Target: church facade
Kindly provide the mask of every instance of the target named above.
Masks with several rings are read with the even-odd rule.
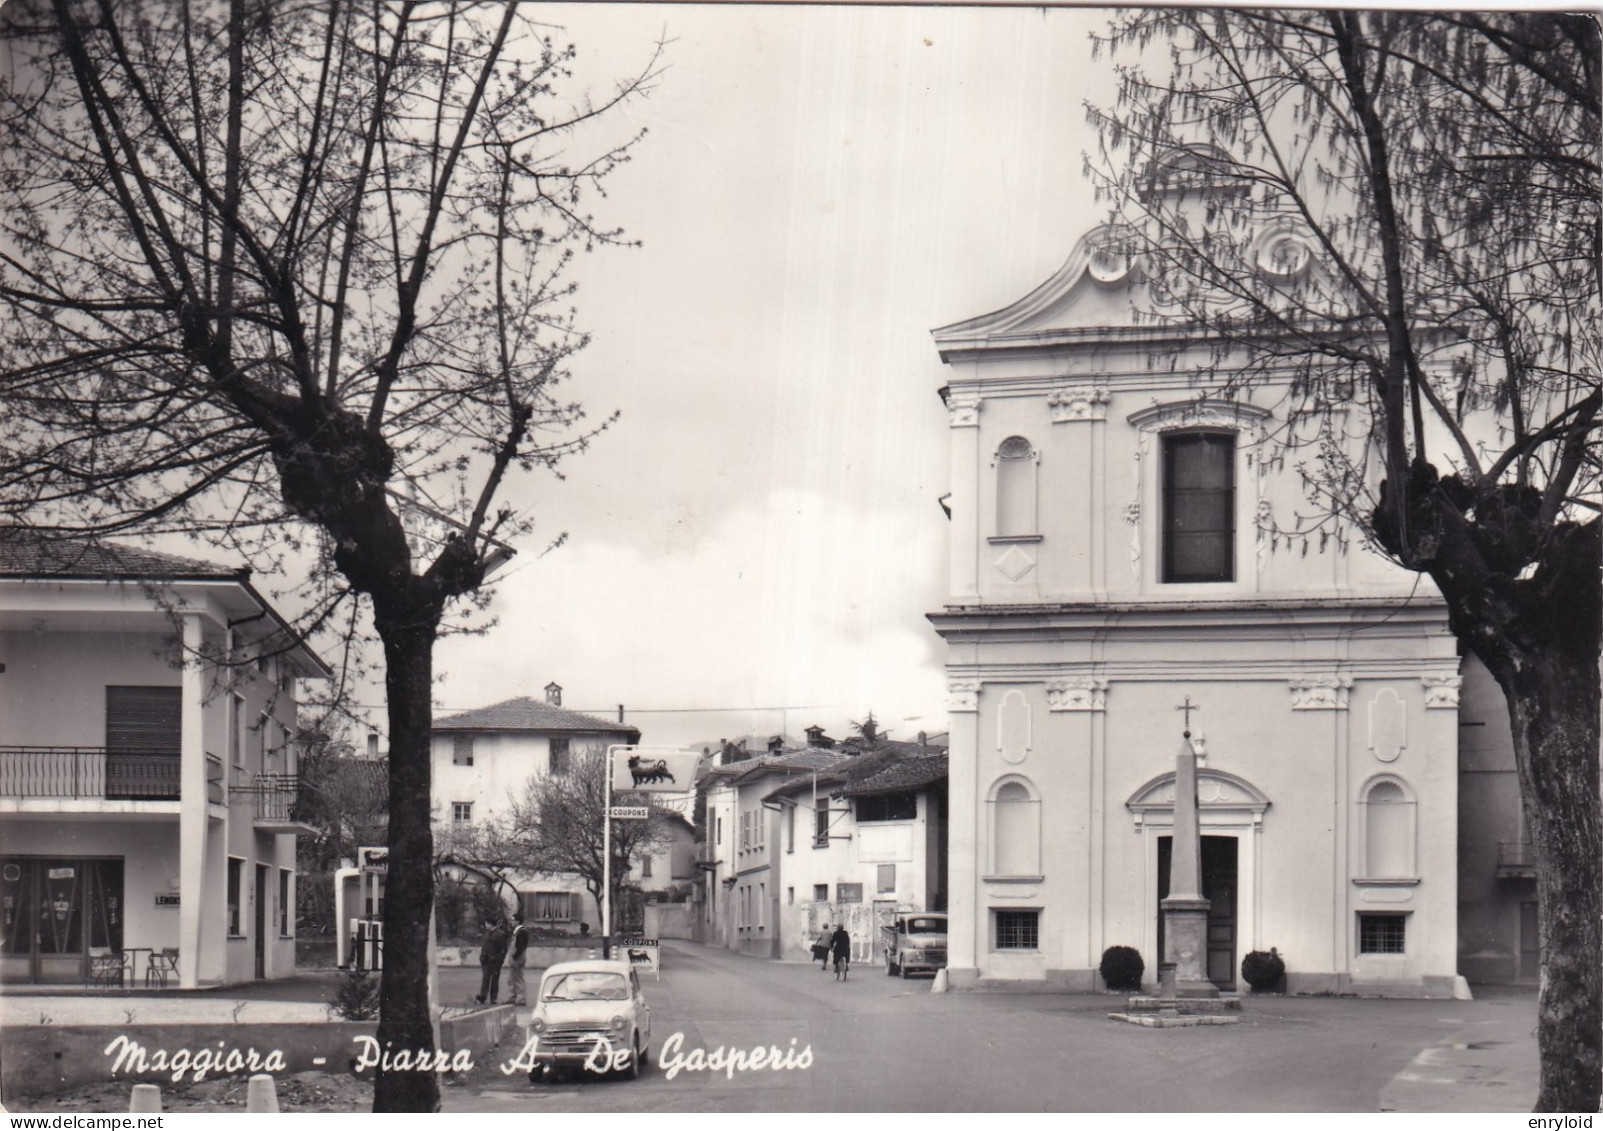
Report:
[[[1223,396],[1197,373],[1217,372],[1218,346],[1133,317],[1144,280],[1112,227],[1089,232],[1056,275],[1013,306],[933,332],[946,372],[952,464],[950,594],[931,621],[946,643],[950,701],[950,983],[1045,982],[1093,990],[1105,948],[1135,946],[1155,983],[1173,825],[1174,755],[1188,723],[1201,755],[1198,789],[1210,980],[1235,989],[1246,953],[1274,948],[1286,961],[1288,991],[1447,995],[1466,992],[1462,973],[1504,981],[1527,975],[1534,894],[1517,864],[1522,836],[1500,694],[1481,668],[1461,658],[1435,589],[1332,528],[1297,519],[1311,509],[1286,447],[1288,390],[1268,379]],[[1476,726],[1472,766],[1460,761],[1461,721]],[[1361,444],[1364,421],[1356,418],[1331,432]]]

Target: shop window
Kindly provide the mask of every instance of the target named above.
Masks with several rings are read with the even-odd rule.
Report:
[[[859,883],[837,883],[836,890],[838,903],[863,903],[863,885]]]

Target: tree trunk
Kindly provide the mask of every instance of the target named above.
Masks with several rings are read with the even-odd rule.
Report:
[[[429,932],[433,897],[433,852],[430,799],[432,653],[438,618],[420,614],[400,621],[378,613],[376,618],[385,653],[390,744],[389,785],[388,870],[383,920],[384,950],[380,991],[382,1016],[376,1033],[381,1052],[394,1056],[404,1050],[415,1063],[420,1053],[434,1051],[434,1035],[428,995]],[[438,1077],[434,1071],[385,1071],[381,1062],[375,1081],[374,1112],[438,1112],[440,1103]]]
[[[1537,856],[1541,965],[1537,1031],[1541,1070],[1536,1112],[1597,1112],[1600,1098],[1600,1045],[1603,1041],[1603,972],[1598,963],[1603,932],[1603,885],[1600,881],[1603,843],[1600,837],[1598,653],[1594,647],[1589,657],[1556,646],[1521,656],[1492,668],[1507,696],[1527,827]]]

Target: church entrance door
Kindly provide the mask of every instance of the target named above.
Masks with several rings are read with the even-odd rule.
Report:
[[[1222,990],[1234,989],[1236,984],[1236,938],[1238,873],[1237,860],[1237,838],[1230,836],[1201,836],[1201,877],[1202,895],[1210,901],[1207,935],[1208,941],[1207,970],[1209,980]],[[1173,837],[1163,836],[1158,841],[1158,961],[1162,961],[1165,939],[1161,902],[1169,893]]]

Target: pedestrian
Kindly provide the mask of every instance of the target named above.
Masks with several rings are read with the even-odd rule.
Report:
[[[812,947],[813,957],[821,961],[821,970],[827,972],[829,967],[829,960],[832,937],[829,925],[825,923],[822,927],[821,932]]]
[[[499,917],[492,915],[486,918],[487,932],[480,950],[479,960],[481,965],[481,988],[475,1002],[495,1004],[498,998],[500,972],[507,955],[508,935]]]
[[[523,912],[520,910],[514,914],[515,924],[511,940],[511,952],[509,960],[509,1003],[513,1005],[527,1005],[524,972],[528,942],[528,931],[525,925]]]
[[[851,943],[849,935],[844,924],[839,924],[831,937],[830,951],[833,956],[834,964],[837,980],[846,979],[849,971]]]

